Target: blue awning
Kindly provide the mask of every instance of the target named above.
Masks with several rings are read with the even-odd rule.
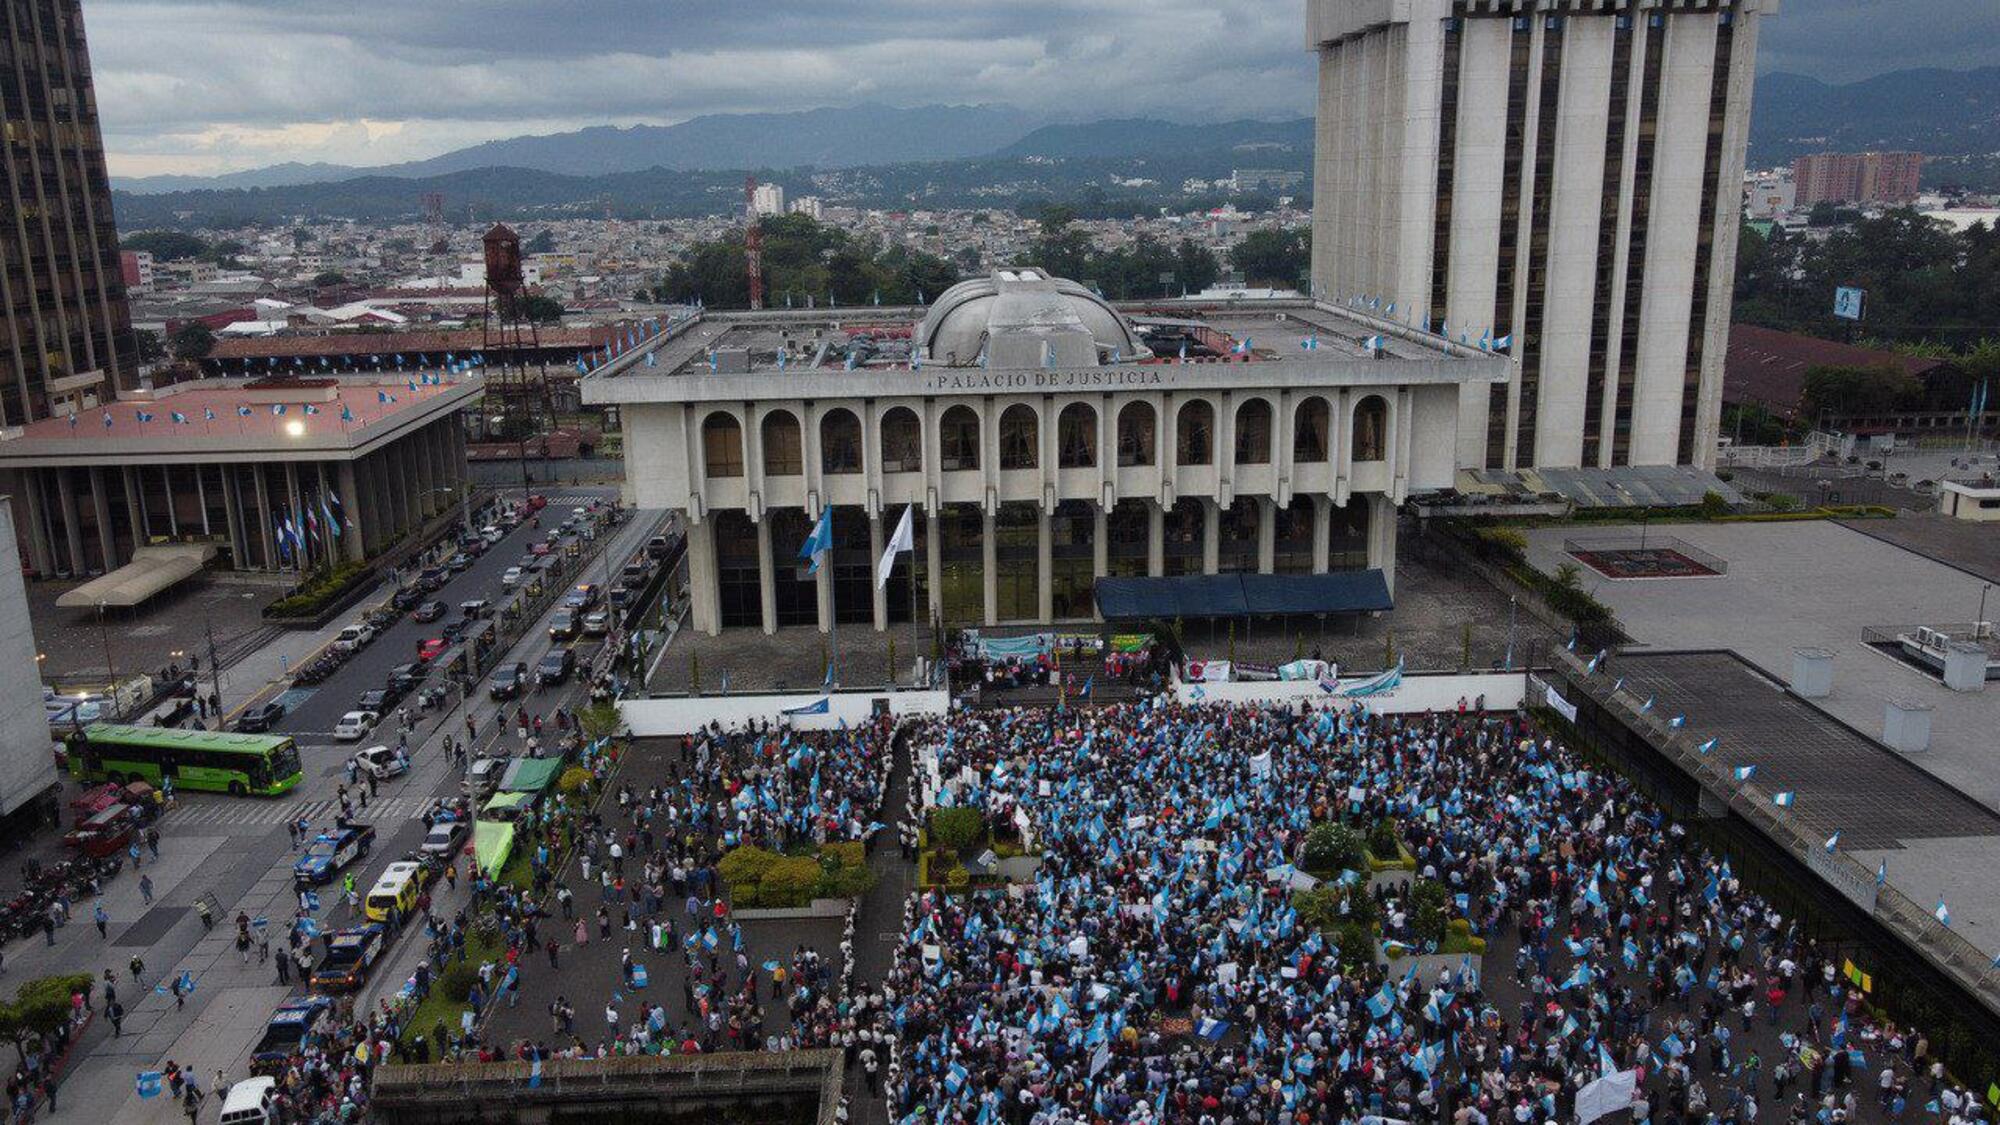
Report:
[[[1099,613],[1108,621],[1159,619],[1372,612],[1394,608],[1383,573],[1379,568],[1314,575],[1272,575],[1240,574],[1151,578],[1111,577],[1096,579],[1094,590]]]

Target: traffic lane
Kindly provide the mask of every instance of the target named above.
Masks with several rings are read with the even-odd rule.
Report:
[[[500,577],[508,567],[516,565],[531,544],[546,533],[529,519],[522,522],[432,596],[448,606],[447,616],[435,622],[419,623],[407,613],[349,659],[329,678],[313,688],[313,694],[278,722],[278,729],[287,732],[330,732],[344,713],[358,708],[358,697],[366,691],[383,687],[392,668],[416,660],[417,647],[425,640],[442,635],[443,625],[459,616],[458,605],[479,597],[497,604],[501,598]],[[357,607],[350,619],[359,620],[365,612]],[[579,490],[569,495],[592,495],[592,490]]]

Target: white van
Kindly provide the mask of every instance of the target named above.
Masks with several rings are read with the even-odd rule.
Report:
[[[275,1100],[276,1079],[272,1077],[263,1076],[240,1080],[229,1087],[219,1118],[220,1125],[268,1125],[276,1119]]]

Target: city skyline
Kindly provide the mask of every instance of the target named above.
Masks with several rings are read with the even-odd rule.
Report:
[[[884,0],[834,18],[790,1],[766,6],[754,23],[723,13],[612,2],[577,12],[527,0],[492,0],[437,10],[378,12],[367,2],[332,9],[300,4],[241,5],[172,0],[93,0],[86,13],[112,174],[218,173],[290,161],[373,165],[426,157],[487,140],[598,125],[669,124],[704,114],[777,111],[866,102],[1008,104],[1065,121],[1136,114],[1206,120],[1310,113],[1313,63],[1298,32],[1301,5],[1178,0],[1144,6],[1039,2],[993,11]],[[1858,0],[1794,0],[1760,50],[1760,68],[1844,82],[1910,66],[1970,67],[2000,63],[2000,11],[1957,0],[1925,0],[1929,17],[1875,20]]]

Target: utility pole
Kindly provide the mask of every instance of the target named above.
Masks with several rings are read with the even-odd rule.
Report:
[[[221,709],[219,679],[219,662],[217,658],[217,650],[211,620],[205,623],[211,668],[212,686],[212,699],[217,731],[223,729],[223,713]]]

